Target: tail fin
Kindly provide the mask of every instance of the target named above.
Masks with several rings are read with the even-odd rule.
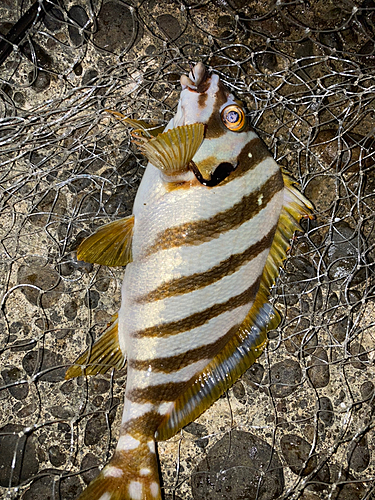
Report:
[[[77,500],[162,500],[159,478],[157,459],[154,441],[139,441],[129,434],[121,435],[114,455],[111,460],[100,473],[84,491]]]

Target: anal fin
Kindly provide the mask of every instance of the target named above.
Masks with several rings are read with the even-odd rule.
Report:
[[[132,259],[132,238],[134,223],[134,215],[103,225],[93,234],[84,240],[80,245],[77,252],[77,258],[86,262],[110,266],[126,266]]]
[[[112,319],[112,321],[104,332],[88,351],[82,354],[66,372],[65,379],[69,379],[83,375],[89,375],[104,374],[112,368],[120,369],[124,366],[126,359],[126,355],[121,350],[118,338],[118,318],[116,313]]]
[[[277,327],[280,321],[280,316],[267,301],[263,291],[259,291],[250,312],[237,332],[227,344],[197,377],[195,381],[174,403],[172,411],[167,415],[155,434],[156,440],[165,440],[170,438],[180,429],[196,418],[202,413],[227,390],[231,387],[236,380],[251,366],[262,353],[267,340],[267,332]]]

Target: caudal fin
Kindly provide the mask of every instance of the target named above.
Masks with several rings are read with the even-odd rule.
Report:
[[[77,500],[162,500],[159,478],[157,460],[154,441],[139,441],[129,434],[121,436],[115,453],[111,460],[100,473],[84,491]]]

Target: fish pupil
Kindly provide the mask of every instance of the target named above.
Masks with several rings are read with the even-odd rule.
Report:
[[[237,123],[235,122],[239,121],[240,117],[238,112],[231,110],[233,111],[229,111],[226,116],[226,120],[230,123]]]

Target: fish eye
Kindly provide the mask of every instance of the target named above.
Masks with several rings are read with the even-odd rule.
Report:
[[[221,113],[221,118],[225,126],[231,131],[238,132],[242,131],[246,123],[245,114],[242,108],[237,105],[233,104],[225,107]]]

